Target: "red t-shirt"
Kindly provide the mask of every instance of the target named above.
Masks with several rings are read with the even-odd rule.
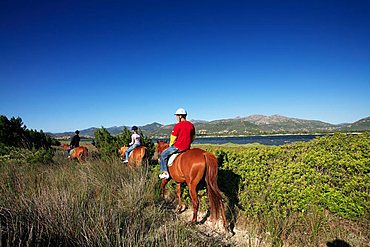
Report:
[[[195,134],[195,130],[194,126],[191,122],[187,121],[181,121],[175,125],[172,132],[172,135],[177,137],[174,143],[175,147],[181,150],[185,150],[189,149],[192,141],[192,138]]]

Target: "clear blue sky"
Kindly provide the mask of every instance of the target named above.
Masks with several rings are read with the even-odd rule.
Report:
[[[176,122],[173,114],[178,107],[187,108],[190,119],[211,120],[256,114],[270,115],[275,114],[299,118],[325,121],[331,123],[353,122],[370,115],[370,1],[311,0],[303,1],[216,1],[152,1],[131,0],[101,1],[33,1],[1,0],[0,8],[0,113],[9,117],[21,117],[28,128],[54,132],[70,131],[92,127],[129,125],[143,125],[155,122],[167,124]]]

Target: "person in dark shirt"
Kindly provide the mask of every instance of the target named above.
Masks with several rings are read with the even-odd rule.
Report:
[[[66,150],[66,155],[67,155],[69,159],[71,154],[72,153],[74,148],[79,147],[80,137],[79,138],[79,133],[80,133],[78,129],[77,131],[76,129],[75,134],[72,138],[69,146],[69,149]]]
[[[70,148],[72,149],[78,147],[79,147],[80,137],[79,138],[79,133],[80,133],[78,129],[77,131],[76,129],[75,134],[72,138],[70,144]]]

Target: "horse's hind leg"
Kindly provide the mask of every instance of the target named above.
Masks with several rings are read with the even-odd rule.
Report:
[[[196,190],[197,185],[195,184],[189,183],[188,185],[191,198],[193,207],[193,217],[191,221],[191,223],[196,223],[197,221],[197,214],[199,206],[199,202]]]
[[[176,210],[177,213],[181,213],[185,208],[182,202],[181,197],[181,183],[177,183],[176,186],[176,193],[178,200],[178,204]]]
[[[77,157],[78,160],[81,164],[82,162],[82,154],[78,154]]]

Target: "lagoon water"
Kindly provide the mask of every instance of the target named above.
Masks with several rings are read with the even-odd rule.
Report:
[[[294,142],[310,141],[316,137],[323,135],[273,135],[271,136],[254,136],[232,137],[198,137],[194,140],[193,144],[222,144],[227,143],[242,144],[259,143],[265,145],[274,145],[276,146]]]
[[[289,143],[296,142],[309,141],[317,137],[325,135],[323,134],[317,134],[313,135],[278,135],[254,136],[232,137],[198,137],[194,140],[193,144],[223,144],[227,143],[242,144],[246,144],[257,143],[265,145],[271,145],[276,146],[283,145]],[[93,139],[81,139],[81,142],[91,142]],[[154,138],[151,140],[155,143],[159,138]],[[162,137],[160,140],[164,140]],[[169,141],[169,139],[166,140]]]

